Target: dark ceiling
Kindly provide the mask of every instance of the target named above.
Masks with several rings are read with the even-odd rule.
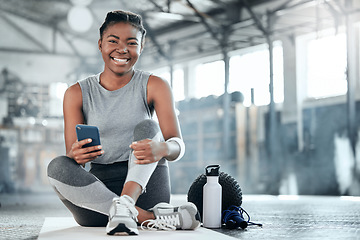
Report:
[[[148,32],[145,53],[150,56],[161,56],[163,60],[174,59],[180,61],[197,55],[217,53],[224,49],[230,50],[243,48],[264,43],[270,38],[274,39],[284,36],[294,36],[318,31],[322,29],[333,28],[337,29],[344,24],[346,15],[358,16],[359,12],[359,1],[339,0],[213,0],[139,0],[135,1],[119,0],[5,0],[0,0],[0,17],[10,25],[14,31],[20,31],[39,47],[31,52],[61,54],[61,49],[49,49],[36,37],[32,36],[9,16],[13,16],[46,27],[63,36],[72,50],[75,56],[81,56],[85,54],[77,50],[76,39],[82,39],[88,42],[96,43],[98,39],[98,29],[108,11],[119,9],[129,10],[141,14]],[[79,33],[71,29],[67,21],[68,12],[77,1],[89,1],[88,7],[94,20],[90,30],[84,33]],[[0,42],[0,51],[18,51],[14,48],[3,47]]]

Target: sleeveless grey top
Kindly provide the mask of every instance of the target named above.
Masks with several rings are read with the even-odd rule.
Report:
[[[94,163],[107,164],[128,160],[131,150],[129,146],[133,140],[133,131],[136,125],[142,120],[151,118],[151,113],[147,101],[147,85],[150,73],[136,70],[129,83],[123,87],[114,91],[109,91],[102,87],[99,82],[100,74],[95,75],[79,81],[78,82],[81,88],[83,104],[83,112],[85,119],[85,124],[97,126],[99,128],[101,144],[105,153],[93,161]]]

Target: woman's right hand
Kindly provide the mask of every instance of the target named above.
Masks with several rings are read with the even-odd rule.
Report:
[[[84,167],[85,163],[86,163],[95,159],[99,156],[103,154],[104,152],[101,145],[88,147],[83,148],[84,145],[91,142],[93,140],[91,139],[85,139],[83,140],[74,142],[70,150],[66,155],[70,158],[74,159],[79,165],[83,165]]]

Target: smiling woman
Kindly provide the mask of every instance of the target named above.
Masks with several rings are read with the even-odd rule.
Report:
[[[102,57],[105,63],[105,68],[103,73],[104,77],[114,74],[121,76],[127,76],[126,80],[121,82],[119,80],[120,85],[104,86],[105,88],[112,87],[107,90],[115,90],[126,85],[130,81],[133,68],[139,57],[141,53],[142,49],[142,34],[138,29],[127,23],[121,22],[109,25],[104,31],[101,37],[98,42],[99,48],[102,54]]]
[[[170,188],[168,162],[179,160],[184,154],[185,146],[181,138],[180,126],[175,111],[173,96],[169,84],[161,78],[151,74],[134,68],[142,52],[146,32],[142,25],[141,17],[133,12],[115,11],[107,14],[105,21],[100,28],[100,37],[98,44],[104,63],[104,70],[98,74],[79,81],[66,90],[64,98],[64,117],[66,156],[57,157],[49,164],[48,175],[55,190],[74,216],[75,220],[82,226],[106,226],[107,234],[138,234],[137,223],[146,222],[157,226],[157,220],[163,219],[165,215],[169,222],[161,220],[161,226],[180,229],[195,229],[200,225],[195,204],[188,203],[177,208],[168,204],[170,200]],[[102,145],[87,147],[83,147],[92,139],[77,140],[75,129],[76,124],[86,124],[98,127]],[[90,173],[81,168],[87,163],[91,163]],[[152,120],[153,112],[156,111],[159,124]],[[180,220],[176,223],[170,220],[176,218]]]

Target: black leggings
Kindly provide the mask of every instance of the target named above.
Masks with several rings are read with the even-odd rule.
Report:
[[[122,162],[104,165],[100,164],[91,164],[90,172],[88,172],[77,164],[74,160],[64,156],[60,156],[51,161],[48,167],[48,174],[50,181],[61,200],[64,204],[71,212],[79,225],[90,227],[106,226],[108,219],[107,211],[98,211],[96,204],[99,204],[99,208],[111,205],[112,198],[120,195],[122,191],[125,180],[128,167],[128,162]],[[169,172],[167,164],[158,164],[147,185],[146,191],[137,199],[136,206],[146,210],[151,208],[160,202],[165,202],[169,203],[170,199],[170,185]],[[72,188],[76,187],[76,195],[80,195],[83,190],[90,203],[93,195],[102,195],[95,198],[100,199],[104,199],[104,202],[96,202],[91,204],[91,209],[81,202],[81,200],[77,201],[77,196],[73,196],[71,200],[67,199],[64,195],[73,194],[67,191],[68,188]],[[57,183],[52,183],[55,179]]]
[[[148,183],[146,187],[146,191],[142,194],[141,194],[136,203],[136,206],[146,210],[151,208],[155,205],[160,202],[165,202],[169,203],[170,199],[170,183],[168,170],[168,166],[164,164],[159,164],[155,170]],[[128,161],[106,165],[98,164],[92,164],[90,172],[93,174],[106,185],[106,187],[117,195],[121,194],[126,177],[128,166]]]

